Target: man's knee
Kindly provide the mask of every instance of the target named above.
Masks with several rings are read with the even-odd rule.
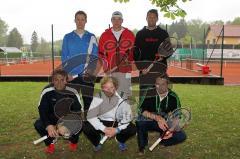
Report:
[[[44,129],[44,127],[42,121],[39,119],[37,119],[34,124],[34,126],[36,130],[40,130]]]
[[[137,129],[144,128],[146,126],[146,122],[145,119],[139,118],[138,118],[135,123],[136,123],[136,125]]]
[[[82,129],[84,133],[84,134],[88,134],[93,131],[94,128],[93,127],[88,121],[85,121]]]
[[[132,123],[130,123],[128,129],[130,137],[131,136],[135,135],[137,130],[136,126]]]
[[[181,132],[177,132],[176,136],[177,134],[176,138],[179,143],[180,143],[186,140],[187,138],[187,136],[185,132],[183,131],[179,131]]]

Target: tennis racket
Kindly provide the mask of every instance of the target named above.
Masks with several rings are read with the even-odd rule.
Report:
[[[80,131],[82,127],[82,122],[81,118],[79,114],[75,114],[71,113],[72,114],[67,114],[58,120],[56,127],[58,134],[65,138],[65,139],[69,139],[71,136],[75,135],[80,132]],[[47,139],[49,136],[46,135],[33,142],[35,145]],[[58,140],[58,136],[55,141],[56,142],[57,138]]]
[[[128,101],[126,100],[128,99],[125,99],[121,101],[118,105],[115,112],[115,117],[114,121],[112,125],[112,127],[119,126],[117,127],[130,123],[132,120],[132,113],[130,112],[120,112],[120,108],[125,105],[123,104]],[[104,144],[104,142],[109,138],[105,135],[100,141],[100,144]]]
[[[79,98],[77,99],[79,103],[80,104],[74,104],[74,99],[69,97],[67,97],[58,101],[54,106],[54,114],[58,119],[56,126],[56,129],[58,133],[59,134],[65,138],[68,138],[73,135],[78,133],[81,129],[82,128],[81,109],[81,105],[82,105]],[[47,139],[49,137],[46,135],[35,141],[32,143],[37,144]],[[72,95],[76,96],[75,95],[73,92],[69,91],[65,90],[67,91],[60,92],[58,93],[69,94],[70,96]]]
[[[131,52],[132,54],[133,52],[133,43],[132,41],[128,39],[125,39],[118,42],[113,40],[109,40],[105,42],[103,46],[104,50],[104,54],[106,58],[110,55],[108,55],[109,52],[113,53],[112,52],[116,53],[112,56],[111,55],[111,59],[115,66],[108,71],[107,73],[110,74],[119,68],[119,66],[123,64],[124,61],[125,65],[125,66],[129,65],[127,60]],[[109,65],[110,67],[110,64]]]
[[[124,54],[120,53],[119,55],[115,54],[116,55],[112,57],[114,58],[115,56],[119,56],[115,58],[117,58],[120,60],[117,60],[116,65],[108,71],[108,74],[110,74],[117,70],[118,68],[122,66],[122,67],[129,66],[130,64],[128,58],[130,54],[133,54],[133,51],[137,49],[134,47],[130,47],[132,48],[128,48]]]
[[[79,68],[79,69],[81,68],[82,69],[81,72],[75,75],[73,75],[73,79],[74,79],[79,76],[79,75],[83,77],[86,82],[93,82],[100,71],[105,70],[107,67],[107,63],[102,59],[97,57],[96,55],[81,54],[76,56],[75,56],[68,60],[63,62],[62,65],[62,69],[71,74],[71,72],[72,72]]]
[[[163,138],[166,134],[168,132],[175,132],[179,131],[185,127],[190,122],[191,118],[191,113],[188,109],[184,108],[178,108],[174,110],[174,111],[169,114],[166,120],[166,121],[168,125],[168,130],[164,131],[160,138],[157,140],[155,142],[149,149],[151,151],[161,142]]]
[[[169,37],[165,39],[159,46],[156,55],[155,53],[155,58],[153,62],[147,67],[148,73],[154,65],[154,64],[159,62],[163,60],[165,58],[169,57],[176,51],[178,44],[178,40],[174,37]]]
[[[107,62],[100,58],[96,58],[90,61],[89,62],[85,67],[84,70],[79,74],[83,77],[83,81],[87,82],[88,83],[93,83],[96,79],[97,76],[101,74],[101,72],[105,72],[106,71],[108,66]]]

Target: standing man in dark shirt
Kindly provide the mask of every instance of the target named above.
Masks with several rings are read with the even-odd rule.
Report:
[[[52,84],[44,88],[41,94],[38,108],[40,117],[34,124],[34,126],[37,131],[40,135],[42,137],[46,135],[49,136],[46,140],[44,140],[45,144],[47,147],[45,151],[47,153],[52,153],[56,150],[55,149],[53,141],[55,137],[59,136],[59,132],[57,131],[56,126],[58,119],[62,116],[58,116],[60,115],[56,113],[56,104],[61,104],[61,110],[66,110],[65,114],[66,113],[72,112],[76,112],[80,113],[82,108],[81,102],[80,101],[80,97],[77,91],[77,90],[74,89],[70,87],[66,86],[68,74],[65,71],[61,70],[57,70],[53,72],[52,77]],[[70,143],[69,144],[69,149],[72,151],[76,151],[80,132],[76,135],[74,135],[69,138]],[[68,100],[72,99],[70,105],[59,102],[65,101],[63,100],[68,99]]]
[[[139,85],[140,89],[140,96],[142,96],[144,89],[145,89],[150,86],[153,86],[155,82],[156,77],[159,76],[159,73],[165,73],[167,68],[167,58],[162,58],[161,62],[155,63],[153,67],[150,71],[147,69],[150,64],[154,61],[159,46],[165,39],[169,37],[168,33],[164,30],[158,26],[156,24],[158,20],[158,12],[156,9],[152,9],[147,12],[147,18],[146,16],[147,24],[149,25],[146,26],[136,34],[135,45],[137,49],[136,49],[134,58],[136,62],[137,69],[141,71],[140,72],[139,77],[140,75],[140,81]]]

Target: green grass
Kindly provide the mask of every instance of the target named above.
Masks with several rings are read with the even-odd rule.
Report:
[[[190,159],[216,159],[220,158],[227,159],[235,159],[240,158],[240,125],[239,127],[240,120],[239,116],[240,112],[240,102],[239,98],[240,90],[239,86],[232,87],[222,86],[190,85],[174,85],[174,89],[179,95],[183,106],[191,108],[193,117],[190,125],[185,130],[189,138],[182,144],[170,147],[157,147],[152,153],[146,152],[145,156],[141,157],[137,155],[137,145],[136,137],[127,142],[129,150],[123,153],[119,152],[115,140],[111,140],[106,142],[101,152],[96,154],[92,152],[92,146],[82,133],[78,151],[73,153],[69,152],[66,141],[59,141],[56,147],[57,149],[55,155],[46,155],[43,153],[44,143],[36,146],[31,142],[39,137],[33,127],[33,123],[38,117],[37,106],[41,90],[47,83],[21,82],[0,82],[0,159],[11,158],[25,158],[62,158],[66,159],[83,158],[137,158],[160,158],[165,159],[169,158]],[[154,133],[149,136],[151,145],[156,137]]]

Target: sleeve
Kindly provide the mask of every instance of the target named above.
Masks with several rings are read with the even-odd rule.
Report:
[[[151,88],[149,88],[145,89],[143,93],[141,93],[143,97],[141,97],[141,100],[143,100],[139,102],[142,102],[139,104],[142,104],[138,107],[140,107],[139,112],[140,113],[144,113],[142,112],[147,111],[151,112],[156,113],[157,109],[156,111],[156,97],[158,96],[157,93],[156,89],[153,87]]]
[[[40,118],[44,125],[47,127],[47,126],[52,124],[52,123],[49,116],[50,115],[49,111],[50,113],[50,108],[48,99],[46,94],[41,98],[40,105],[38,107]]]
[[[98,97],[94,97],[91,104],[87,114],[87,121],[97,130],[101,130],[103,132],[106,127],[107,126],[104,126],[102,122],[99,120],[98,116],[100,112],[100,104],[102,103],[102,99],[101,99]]]
[[[169,107],[170,105],[169,109],[171,109],[168,111],[172,111],[176,109],[181,107],[180,99],[179,98],[177,94],[173,92],[171,92],[170,96]]]
[[[98,53],[99,57],[104,58],[105,58],[105,54],[104,45],[104,34],[102,34],[99,40]]]
[[[133,33],[132,34],[131,30],[129,35],[131,42],[132,40],[132,46],[131,47],[133,48],[130,48],[130,52],[128,57],[128,61],[134,61],[134,47],[135,49],[134,45],[135,41],[135,37]]]
[[[95,36],[96,35],[93,35],[91,40],[93,40],[92,54],[91,52],[91,54],[96,56],[97,58],[98,54],[98,45],[97,40]]]
[[[77,95],[74,95],[73,100],[74,98],[74,101],[72,105],[71,106],[71,111],[76,112],[81,112],[82,111],[82,107],[80,101],[79,102],[80,98],[80,96],[78,99]]]
[[[67,41],[67,37],[65,34],[63,41],[62,48],[62,52],[61,57],[62,63],[66,61],[68,59],[69,53]]]
[[[140,47],[141,49],[140,44],[140,39],[141,41],[140,36],[139,32],[138,32],[135,39],[134,50],[133,56],[134,60],[135,62],[136,60],[136,66],[139,70],[140,68],[140,63],[137,61],[140,61],[141,58],[141,54]]]
[[[123,130],[126,129],[129,124],[132,120],[132,111],[130,106],[127,102],[123,101],[125,102],[121,105],[120,113],[119,111],[118,118],[120,118],[121,119],[118,124],[118,128],[119,130]]]
[[[141,106],[140,107],[140,113],[143,113],[145,111],[154,112],[156,111],[152,108],[155,106],[155,97],[147,97],[149,98],[145,98]]]
[[[108,63],[107,58],[105,54],[104,43],[104,34],[102,34],[99,40],[98,51],[98,57],[103,60],[104,64],[104,71],[107,71],[108,67]]]

